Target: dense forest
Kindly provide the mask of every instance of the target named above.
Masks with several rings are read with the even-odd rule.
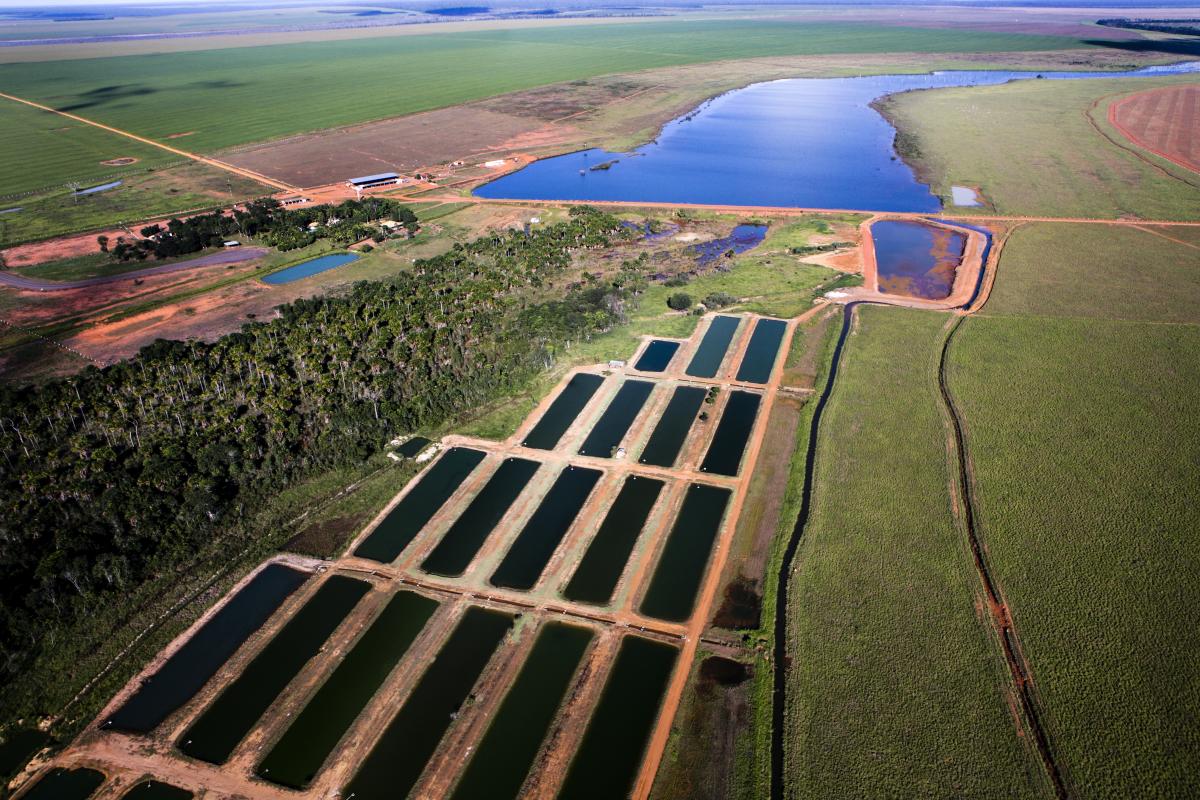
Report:
[[[391,281],[356,284],[346,295],[298,301],[282,308],[278,319],[250,325],[213,343],[160,341],[146,347],[135,359],[40,386],[0,390],[0,645],[8,678],[19,672],[55,628],[81,619],[110,596],[183,562],[193,549],[247,515],[257,502],[290,483],[329,468],[360,462],[397,433],[435,426],[495,398],[553,363],[557,348],[608,329],[622,319],[624,302],[645,283],[635,262],[610,281],[587,280],[553,292],[541,287],[557,276],[563,286],[575,252],[634,236],[614,217],[589,208],[575,208],[569,220],[528,233],[508,232],[457,245],[446,255],[421,261]]]

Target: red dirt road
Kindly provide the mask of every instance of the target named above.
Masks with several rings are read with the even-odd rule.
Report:
[[[1145,90],[1116,101],[1109,106],[1108,121],[1128,139],[1140,147],[1190,170],[1200,173],[1200,85],[1190,84]]]

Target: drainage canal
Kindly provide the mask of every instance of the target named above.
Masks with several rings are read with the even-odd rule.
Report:
[[[651,381],[626,380],[622,385],[586,439],[578,452],[582,455],[607,458],[612,457],[655,386]]]
[[[191,791],[153,780],[146,780],[139,783],[122,796],[121,800],[190,800],[194,796]]]
[[[438,606],[434,600],[403,590],[395,595],[316,694],[299,714],[256,769],[260,777],[291,788],[304,789],[311,783],[332,751],[407,651]]]
[[[681,345],[677,342],[664,340],[654,340],[649,343],[636,363],[634,368],[639,371],[646,372],[664,372]]]
[[[678,516],[673,526],[640,608],[641,614],[673,622],[684,622],[691,616],[702,579],[731,494],[729,489],[702,484],[694,484],[689,487]]]
[[[634,475],[627,478],[595,536],[586,551],[564,592],[566,598],[573,601],[602,605],[609,603],[635,545],[664,486],[663,481]]]
[[[179,749],[186,755],[215,764],[223,763],[292,679],[309,660],[316,655],[336,628],[371,588],[368,583],[335,574],[324,582],[312,597],[229,685],[179,740]]]
[[[461,576],[490,534],[529,482],[540,466],[540,462],[508,457],[420,566],[427,573],[450,577]]]
[[[707,394],[704,388],[687,386],[676,388],[639,459],[640,463],[669,468],[673,466]]]
[[[388,563],[396,559],[485,457],[484,452],[463,448],[453,448],[443,455],[396,506],[371,534],[354,552],[355,556]]]
[[[513,617],[508,614],[472,606],[467,612],[424,673],[341,795],[356,800],[390,800],[407,797],[420,777],[443,736],[469,697],[473,687],[512,625]]]
[[[452,794],[452,800],[503,800],[520,797],[520,791],[593,636],[592,630],[553,621],[543,628],[526,660]]]
[[[84,768],[71,769],[55,768],[48,772],[23,796],[23,800],[88,800],[104,782],[105,776],[100,771]]]
[[[569,466],[562,471],[549,491],[519,535],[490,579],[491,585],[529,591],[538,582],[547,564],[574,521],[602,474],[599,470]]]
[[[740,322],[740,318],[722,315],[714,318],[711,323],[686,370],[688,376],[703,378],[713,378],[717,373]]]
[[[285,600],[308,579],[309,574],[278,564],[268,564],[204,623],[198,631],[174,653],[156,673],[144,681],[134,694],[104,723],[104,727],[135,733],[146,733],[157,727],[165,718],[191,699],[213,675],[253,633],[257,631]]]
[[[663,695],[679,654],[678,649],[667,644],[627,635],[622,642],[613,667],[578,750],[571,764],[558,798],[619,798],[629,796],[661,705]]]
[[[739,471],[742,458],[757,415],[761,399],[760,395],[743,391],[733,391],[730,397],[701,467],[701,471],[728,476],[736,476]]]
[[[576,373],[522,442],[523,446],[537,449],[552,450],[603,382],[603,377],[588,373]]]
[[[760,319],[755,327],[735,379],[741,382],[764,384],[768,382],[774,367],[777,355],[787,327],[784,321],[773,319]]]

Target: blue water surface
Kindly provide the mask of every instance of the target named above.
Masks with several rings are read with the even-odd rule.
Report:
[[[262,281],[268,284],[275,285],[288,283],[320,273],[350,263],[359,259],[359,255],[352,253],[338,253],[318,257],[270,274],[263,277]]]
[[[626,154],[593,149],[542,160],[476,189],[475,194],[485,198],[556,200],[598,200],[924,212],[940,211],[941,201],[893,151],[895,130],[869,103],[888,94],[919,89],[985,85],[1039,77],[1053,80],[1150,76],[1200,71],[1200,61],[1121,72],[1086,72],[950,71],[916,75],[892,75],[823,79],[787,79],[757,84],[721,95],[665,126],[657,140]],[[616,160],[607,170],[591,170],[593,165]]]

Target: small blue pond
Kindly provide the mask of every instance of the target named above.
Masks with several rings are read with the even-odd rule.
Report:
[[[730,235],[691,246],[688,251],[697,257],[697,261],[700,266],[708,266],[727,253],[739,254],[753,248],[764,240],[767,230],[767,226],[758,224],[740,224],[735,227]]]
[[[121,180],[115,181],[92,187],[75,191],[74,195],[88,195],[107,191],[119,187],[124,182]]]
[[[349,253],[337,253],[323,256],[304,262],[270,274],[262,278],[263,283],[274,285],[289,283],[298,280],[354,262],[360,258],[359,254]]]

